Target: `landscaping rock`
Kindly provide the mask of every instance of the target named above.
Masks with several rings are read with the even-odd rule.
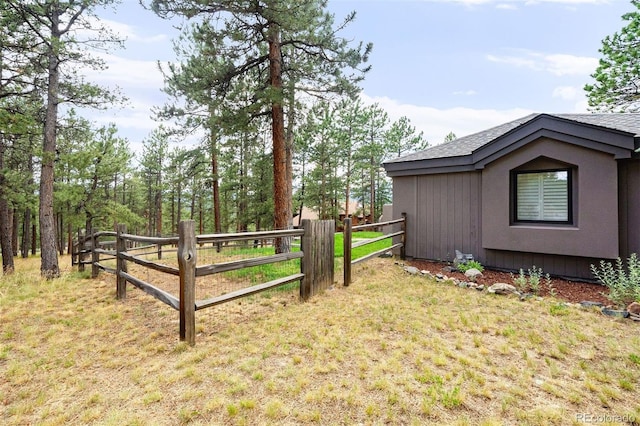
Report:
[[[627,308],[627,310],[630,314],[639,315],[640,315],[640,303],[636,302],[632,302]]]
[[[474,282],[478,279],[477,278],[482,276],[482,274],[479,270],[475,268],[470,268],[472,269],[468,269],[465,273],[465,275],[470,281]]]
[[[483,291],[485,287],[483,284],[479,284],[481,285],[478,285],[474,288],[479,291]]]
[[[416,275],[420,273],[419,269],[415,267],[411,266],[405,266],[404,269],[406,272],[412,275]]]
[[[486,290],[490,293],[495,294],[499,294],[503,295],[515,293],[516,292],[516,288],[512,285],[504,283],[496,283],[492,285]]]
[[[604,306],[602,303],[598,302],[586,301],[582,301],[581,303],[580,301],[580,306],[584,308],[590,308],[594,307],[601,308]]]

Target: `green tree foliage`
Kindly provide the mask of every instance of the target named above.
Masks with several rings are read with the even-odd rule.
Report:
[[[389,152],[399,157],[408,152],[414,152],[425,149],[430,144],[424,139],[423,132],[417,133],[415,127],[411,125],[410,121],[405,115],[392,124],[385,134],[385,138],[389,146]]]
[[[126,198],[122,198],[124,182],[119,180],[117,176],[126,176],[132,155],[126,140],[116,136],[116,128],[112,125],[95,129],[84,119],[71,115],[61,130],[59,137],[60,152],[56,164],[55,205],[72,229],[84,228],[90,230],[114,229],[115,223],[122,223],[133,229],[142,224],[143,219],[127,206]]]
[[[291,215],[289,161],[286,141],[284,104],[286,99],[295,99],[294,94],[286,92],[302,90],[315,93],[344,92],[354,93],[367,68],[359,68],[367,58],[371,46],[350,47],[348,40],[338,37],[332,15],[326,12],[326,0],[296,0],[246,1],[230,0],[204,3],[197,0],[151,0],[151,8],[162,17],[176,14],[191,18],[197,17],[200,23],[196,24],[194,34],[207,41],[212,48],[214,70],[207,82],[212,83],[210,93],[235,108],[224,109],[235,117],[244,117],[249,120],[268,115],[271,121],[273,168],[274,229],[288,228]],[[279,241],[276,252],[287,251],[286,241]],[[353,13],[344,21],[342,27],[354,19]],[[252,93],[247,99],[243,93]]]
[[[445,143],[453,141],[457,139],[457,137],[454,132],[450,131],[445,137],[443,141]]]
[[[632,0],[631,3],[637,10],[622,15],[622,19],[629,23],[620,31],[604,38],[599,52],[603,55],[595,72],[592,76],[594,83],[585,85],[584,89],[587,94],[589,106],[596,111],[608,111],[631,112],[640,111],[640,0]]]
[[[99,70],[104,67],[104,62],[90,53],[91,49],[104,50],[114,45],[119,45],[121,41],[100,25],[95,13],[96,8],[111,4],[114,0],[4,0],[1,7],[16,20],[10,27],[9,36],[2,36],[4,40],[11,39],[19,41],[5,45],[7,52],[19,61],[30,64],[27,75],[18,85],[24,85],[28,76],[34,90],[46,94],[39,195],[39,214],[42,275],[48,278],[60,276],[56,247],[56,225],[54,215],[54,162],[57,149],[57,124],[60,104],[65,102],[85,106],[104,106],[116,100],[112,93],[85,80],[79,73],[81,68]]]
[[[162,209],[163,195],[166,185],[164,178],[168,148],[168,138],[163,126],[152,132],[149,136],[143,143],[143,148],[140,163],[139,173],[145,193],[145,210],[144,215],[147,219],[146,234],[154,236],[162,234],[163,227],[162,223],[163,219]]]

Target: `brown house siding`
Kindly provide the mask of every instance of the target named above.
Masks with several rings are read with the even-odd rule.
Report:
[[[544,272],[552,275],[565,277],[589,279],[593,278],[590,271],[590,265],[599,263],[599,259],[569,256],[554,255],[535,253],[513,252],[498,250],[483,250],[483,256],[481,262],[485,265],[499,269],[504,269],[512,271],[517,271],[522,267],[525,271],[535,265],[538,268],[542,268]]]
[[[508,270],[528,269],[534,265],[553,275],[591,279],[590,265],[605,259],[626,258],[632,253],[640,253],[640,124],[640,114],[609,114],[534,114],[385,163],[384,168],[394,181],[394,218],[406,211],[408,217],[406,254],[411,257],[435,260],[452,260],[456,249],[472,254],[486,266]],[[555,170],[568,170],[572,189],[569,220],[552,222],[515,221],[513,188],[516,172]]]
[[[514,251],[482,248],[482,236],[482,192],[483,172],[466,172],[398,177],[394,177],[394,217],[399,219],[401,212],[406,212],[408,220],[406,253],[408,257],[434,260],[451,261],[455,255],[455,249],[471,254],[485,266],[516,271],[522,267],[526,269],[534,265],[553,275],[580,278],[592,278],[589,265],[598,263],[601,258]],[[640,253],[640,220],[633,220],[640,217],[640,161],[636,160],[619,161],[619,191],[620,255],[626,258],[632,252]],[[614,204],[613,212],[619,207]]]
[[[640,255],[640,160],[637,159],[619,161],[619,198],[620,202],[619,209],[620,235],[620,256],[624,259],[628,258],[631,253],[636,253]]]
[[[407,212],[407,241],[406,254],[410,257],[438,260],[453,260],[456,248],[466,253],[478,253],[480,237],[480,211],[481,175],[477,172],[426,175],[394,178],[394,217],[399,218],[402,212]]]

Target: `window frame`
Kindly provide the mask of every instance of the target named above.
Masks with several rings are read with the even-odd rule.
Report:
[[[512,224],[529,224],[552,225],[574,225],[573,204],[573,195],[574,191],[573,184],[573,168],[569,167],[559,167],[561,168],[543,169],[517,170],[512,170],[511,175],[511,209],[512,207],[511,220]],[[567,220],[518,219],[518,175],[533,174],[554,173],[552,172],[567,172]]]

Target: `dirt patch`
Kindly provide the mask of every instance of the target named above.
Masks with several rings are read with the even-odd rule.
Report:
[[[605,295],[608,291],[607,287],[597,284],[577,281],[573,281],[552,277],[551,282],[551,286],[555,291],[555,297],[573,303],[578,303],[582,301],[586,301],[599,302],[609,306],[610,302]],[[427,270],[434,274],[441,273],[449,277],[463,280],[467,280],[462,272],[449,272],[444,270],[449,264],[443,262],[439,262],[422,260],[414,260],[407,262],[409,265],[414,266],[421,270]],[[491,285],[495,283],[500,282],[512,284],[514,275],[508,272],[485,269],[482,276],[477,279],[477,284]],[[551,296],[551,290],[544,285],[541,285],[540,296],[546,297]]]

